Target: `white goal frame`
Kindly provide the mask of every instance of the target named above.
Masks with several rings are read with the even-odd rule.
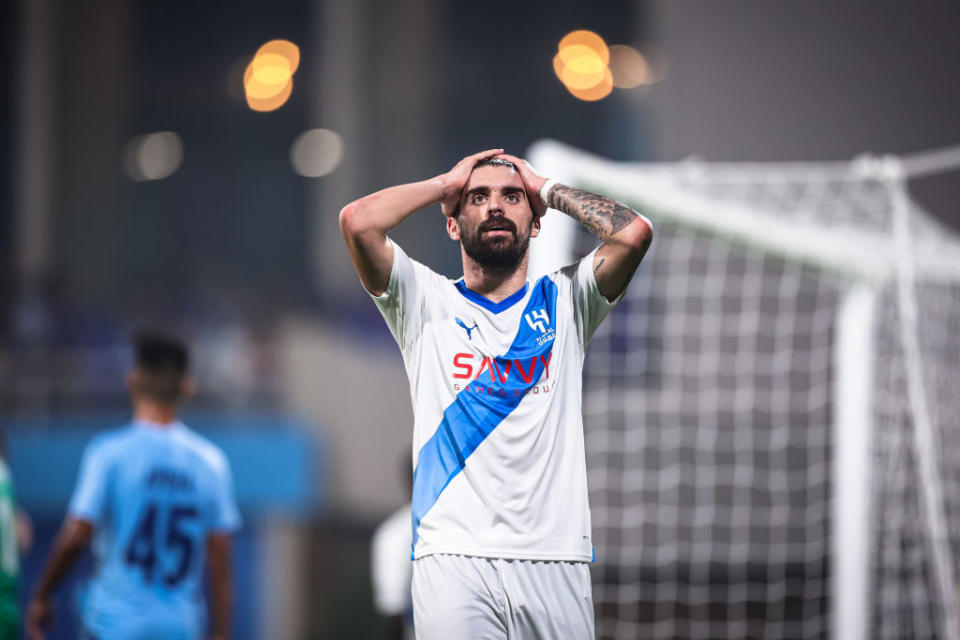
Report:
[[[800,216],[802,221],[774,217],[762,211],[715,201],[679,188],[676,178],[701,172],[705,165],[697,160],[674,163],[627,163],[610,161],[549,139],[533,144],[527,156],[540,173],[570,185],[601,193],[636,207],[654,221],[667,220],[820,269],[834,276],[841,286],[834,364],[833,443],[832,568],[831,637],[853,640],[866,640],[869,632],[871,561],[871,449],[873,430],[873,374],[877,292],[883,284],[895,282],[901,313],[901,338],[907,366],[908,390],[927,529],[935,558],[934,568],[943,614],[941,638],[960,639],[960,619],[953,587],[957,582],[951,562],[934,434],[924,392],[917,328],[916,279],[960,282],[960,244],[908,200],[906,182],[911,178],[960,168],[960,147],[901,157],[861,157],[850,162],[788,164],[710,163],[709,173],[730,182],[755,181],[758,172],[804,182],[876,179],[888,185],[893,206],[893,230],[889,235],[848,226],[835,230],[811,222],[814,216]],[[531,276],[548,272],[572,261],[578,223],[556,211],[549,211],[538,238],[531,244]],[[910,234],[917,221],[932,231],[919,240]]]

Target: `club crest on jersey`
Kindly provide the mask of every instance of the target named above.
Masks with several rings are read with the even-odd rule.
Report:
[[[468,339],[472,341],[472,337],[471,335],[473,330],[479,328],[476,322],[472,326],[468,327],[466,323],[456,316],[455,318],[456,323],[466,331]]]
[[[550,319],[548,313],[543,308],[529,312],[524,316],[525,320],[529,327],[535,331],[539,331],[541,334],[537,339],[538,346],[543,344],[555,338],[555,331],[550,325]]]

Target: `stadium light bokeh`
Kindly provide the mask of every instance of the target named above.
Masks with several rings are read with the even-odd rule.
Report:
[[[292,93],[293,87],[293,81],[291,77],[284,85],[280,85],[278,90],[269,91],[264,87],[271,87],[271,85],[263,85],[254,79],[245,81],[246,95],[247,104],[253,111],[266,112],[273,111],[284,105]]]
[[[609,60],[609,49],[604,39],[594,32],[587,30],[578,30],[569,33],[561,39],[558,48],[562,54],[566,49],[573,47],[581,46],[593,52],[596,56],[600,58],[603,64],[608,64]]]
[[[629,45],[608,45],[601,36],[589,30],[579,30],[568,33],[558,44],[558,51],[553,60],[554,72],[572,96],[584,101],[597,101],[609,96],[613,88],[632,89],[653,82],[653,76],[650,65],[642,53]]]
[[[277,39],[268,42],[261,46],[256,55],[258,56],[276,55],[288,62],[290,74],[294,73],[298,69],[300,61],[300,55],[299,48],[293,43],[287,40]]]
[[[567,34],[561,40],[558,46],[558,51],[553,60],[554,72],[570,93],[579,99],[586,101],[595,101],[606,97],[612,90],[613,85],[608,66],[610,58],[609,50],[603,38],[593,32],[585,30],[578,30]]]
[[[292,42],[285,40],[273,40],[262,45],[247,66],[244,75],[244,88],[247,104],[253,110],[263,112],[273,111],[284,105],[292,93],[293,87],[293,75],[299,66],[300,58],[299,48]]]
[[[292,77],[292,71],[289,60],[277,54],[271,53],[265,54],[258,54],[251,63],[252,76],[260,83],[270,86],[283,85]]]
[[[140,135],[130,140],[125,146],[122,154],[121,163],[123,169],[128,178],[137,182],[156,180],[167,178],[178,170],[182,162],[183,156],[183,144],[179,135],[171,131],[162,131]]]
[[[598,101],[608,96],[613,90],[613,82],[612,75],[609,68],[604,68],[600,81],[593,86],[582,89],[568,85],[567,90],[575,97],[583,101]]]
[[[604,72],[607,67],[603,60],[591,49],[582,45],[572,45],[559,51],[554,60],[554,70],[565,86],[580,89],[588,89],[597,85],[602,81]]]
[[[342,138],[338,133],[327,129],[310,129],[300,134],[291,146],[290,159],[294,170],[301,176],[313,178],[323,177],[331,173],[341,164],[344,154],[344,146]]]
[[[630,45],[610,45],[610,60],[609,67],[611,72],[614,87],[621,89],[632,89],[652,82],[652,75],[650,65],[642,53]]]

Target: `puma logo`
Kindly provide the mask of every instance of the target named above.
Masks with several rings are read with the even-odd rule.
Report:
[[[472,327],[468,327],[465,322],[458,318],[455,318],[455,320],[459,326],[460,326],[467,332],[468,340],[472,340],[472,335],[471,337],[472,330],[477,329],[478,326],[475,322]]]

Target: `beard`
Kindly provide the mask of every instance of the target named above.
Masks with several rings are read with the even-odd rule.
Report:
[[[518,267],[528,250],[530,238],[530,232],[521,235],[513,222],[505,218],[496,220],[488,220],[480,224],[476,229],[469,231],[461,225],[460,230],[461,243],[467,255],[484,268],[496,271],[512,272]],[[483,233],[495,225],[504,226],[511,232],[510,236],[485,237]]]

